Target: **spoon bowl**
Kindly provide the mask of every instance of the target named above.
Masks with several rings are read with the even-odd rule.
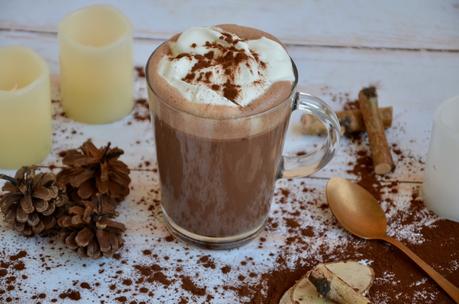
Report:
[[[343,178],[334,177],[327,183],[326,194],[330,208],[337,219],[344,228],[356,236],[366,239],[378,239],[386,235],[387,223],[385,215],[378,202],[367,190]]]
[[[401,242],[396,239],[390,237],[386,235],[387,225],[387,221],[384,213],[378,202],[370,193],[360,186],[345,179],[337,177],[333,177],[328,182],[326,188],[326,195],[331,210],[339,222],[346,230],[355,235],[365,239],[377,239],[385,241],[392,244],[403,252],[409,257],[435,281],[456,303],[459,303],[459,289],[446,279]]]

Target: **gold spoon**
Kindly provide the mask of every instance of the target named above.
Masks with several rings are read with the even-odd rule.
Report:
[[[437,283],[456,303],[459,303],[459,289],[441,275],[419,257],[407,247],[399,241],[390,237],[386,233],[387,223],[385,215],[378,202],[370,193],[360,186],[345,179],[337,177],[333,177],[328,182],[326,188],[326,195],[330,208],[337,219],[344,228],[353,234],[364,239],[377,240],[383,240],[395,246],[407,255]]]

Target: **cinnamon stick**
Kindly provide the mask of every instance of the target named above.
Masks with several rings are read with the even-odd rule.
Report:
[[[378,103],[376,90],[375,86],[362,89],[359,93],[359,97],[358,100],[363,119],[368,135],[370,147],[375,173],[380,175],[388,173],[394,168],[394,164],[387,140],[382,120],[378,110]]]
[[[334,301],[341,304],[369,304],[370,302],[367,298],[360,294],[335,274],[331,271],[324,265],[320,264],[311,271],[309,275],[309,281],[315,286],[317,290],[321,295],[327,299]]]
[[[366,130],[361,111],[359,110],[346,110],[348,111],[343,111],[335,112],[338,118],[341,126],[341,134],[351,134],[357,132],[362,132]],[[303,133],[309,135],[322,135],[326,134],[326,129],[324,125],[314,116],[308,114],[304,114],[301,119],[301,128]],[[378,109],[378,110],[385,129],[391,127],[392,123],[392,119],[393,111],[392,107],[383,107]]]

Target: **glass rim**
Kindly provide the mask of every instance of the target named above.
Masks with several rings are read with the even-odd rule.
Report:
[[[263,115],[274,111],[283,106],[286,101],[289,101],[294,94],[298,83],[298,71],[293,59],[289,56],[292,66],[295,79],[293,81],[291,90],[287,98],[280,103],[272,107],[266,109],[260,112],[240,116],[232,117],[220,117],[220,118],[201,115],[188,111],[181,109],[166,102],[160,99],[161,104],[175,111],[188,114],[197,118],[218,121],[223,121],[243,119],[251,118]],[[167,40],[159,45],[151,54],[148,59],[145,68],[145,72],[148,89],[152,91],[155,95],[160,97],[158,93],[154,90],[151,84],[149,74],[149,66],[152,58],[156,53],[163,45],[167,44],[169,40]]]

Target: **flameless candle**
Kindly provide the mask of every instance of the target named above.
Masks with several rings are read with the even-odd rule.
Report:
[[[75,120],[87,123],[108,123],[119,119],[128,114],[133,106],[133,77],[132,28],[129,20],[113,7],[104,5],[94,5],[77,11],[65,17],[59,25],[58,35],[59,39],[60,51],[61,93],[63,106],[66,113]]]
[[[459,222],[459,157],[459,96],[450,99],[442,103],[435,112],[429,150],[426,165],[426,170],[424,178],[423,191],[426,206],[432,210],[440,216]]]
[[[51,108],[49,70],[44,60],[30,49],[18,46],[0,47],[0,168],[17,168],[24,165],[38,164],[45,158],[50,151],[52,139]]]

